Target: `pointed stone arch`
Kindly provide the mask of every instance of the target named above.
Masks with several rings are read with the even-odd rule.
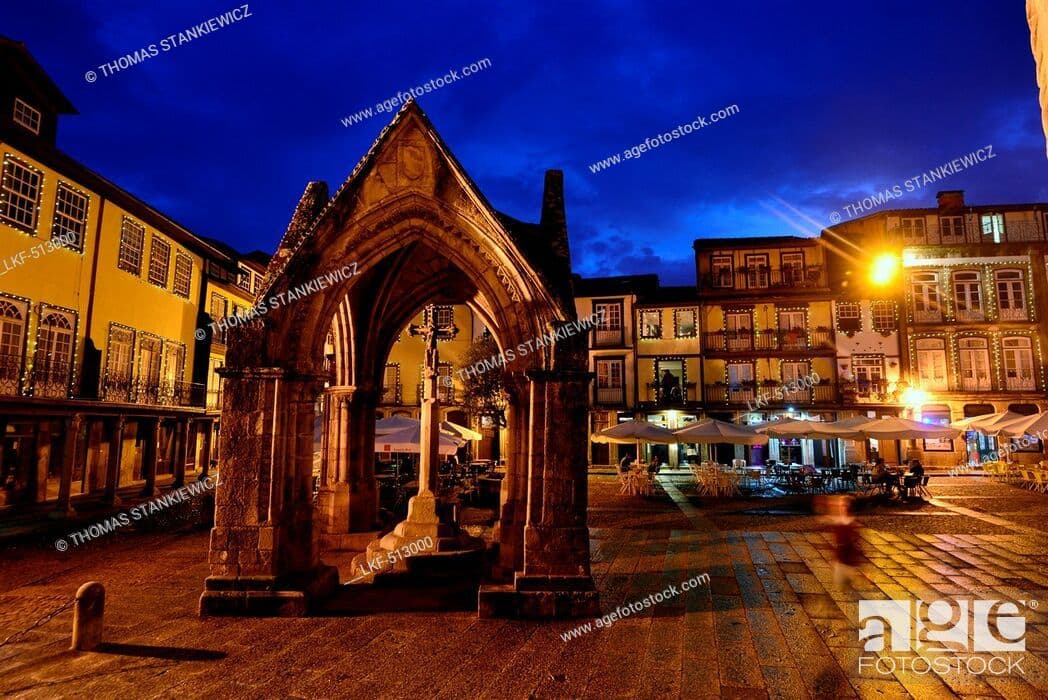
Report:
[[[210,550],[211,573],[201,600],[201,613],[299,614],[337,583],[333,570],[319,561],[318,535],[368,529],[374,523],[374,415],[385,360],[398,332],[423,306],[433,303],[466,303],[480,314],[503,349],[529,347],[507,364],[510,446],[500,514],[498,573],[508,584],[481,592],[480,612],[545,616],[595,613],[598,603],[590,574],[586,503],[587,384],[585,331],[564,332],[575,321],[560,172],[547,172],[541,222],[526,224],[495,211],[459,165],[419,107],[412,101],[402,109],[331,198],[324,183],[309,184],[271,263],[256,304],[259,318],[232,331],[225,370],[221,480]],[[321,398],[326,422],[320,516],[316,516],[311,499],[314,406]],[[334,382],[323,364],[326,338],[335,338]]]

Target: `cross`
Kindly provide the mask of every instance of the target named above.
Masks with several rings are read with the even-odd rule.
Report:
[[[452,339],[458,331],[457,327],[451,324],[437,325],[435,309],[432,305],[427,308],[425,315],[428,321],[422,324],[409,326],[409,334],[413,336],[422,336],[427,345],[425,365],[427,379],[436,376],[438,372],[439,358],[437,347],[437,339]]]

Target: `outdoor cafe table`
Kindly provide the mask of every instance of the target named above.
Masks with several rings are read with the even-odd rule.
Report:
[[[620,495],[652,495],[654,491],[652,479],[648,473],[645,465],[635,463],[632,469],[628,472],[620,474],[621,484]]]

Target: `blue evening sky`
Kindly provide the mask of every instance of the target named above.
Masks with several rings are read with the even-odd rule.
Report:
[[[544,169],[564,169],[574,268],[584,275],[659,273],[665,283],[695,283],[691,242],[698,237],[803,233],[790,224],[803,214],[825,226],[831,213],[862,199],[991,143],[996,157],[885,206],[932,206],[937,189],[964,189],[969,203],[1048,202],[1048,172],[1024,2],[1020,0],[796,2],[504,2],[249,2],[249,18],[89,84],[85,72],[238,6],[221,2],[146,3],[118,1],[16,3],[0,17],[0,33],[24,42],[80,111],[60,126],[60,147],[202,235],[217,237],[242,250],[274,250],[306,181],[320,178],[335,187],[345,178],[390,116],[384,113],[347,128],[339,120],[409,87],[486,57],[492,67],[419,99],[435,126],[494,206],[522,220],[538,220]],[[732,103],[740,113],[595,174],[587,166]]]

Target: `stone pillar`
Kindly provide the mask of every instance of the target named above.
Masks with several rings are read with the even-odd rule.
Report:
[[[296,375],[280,368],[222,369],[226,394],[222,427],[220,483],[216,495],[216,520],[211,535],[209,559],[211,572],[200,600],[201,615],[304,615],[313,601],[328,596],[338,582],[338,571],[319,562],[317,532],[314,527],[311,485],[314,401],[322,377]]]
[[[371,392],[359,387],[330,387],[325,392],[325,427],[322,442],[322,485],[319,491],[317,508],[321,530],[321,545],[328,549],[360,549],[376,535],[378,496],[374,473],[374,413]],[[358,533],[348,538],[348,533]]]
[[[588,529],[586,525],[587,488],[586,434],[587,424],[587,390],[590,374],[585,371],[577,349],[565,351],[566,367],[552,371],[534,371],[527,374],[531,381],[530,442],[523,571],[516,573],[512,586],[482,586],[479,595],[479,616],[554,617],[594,616],[599,614],[599,598],[590,573]]]
[[[214,429],[214,425],[212,420],[206,420],[202,422],[204,428],[202,436],[202,446],[200,452],[200,458],[201,462],[200,469],[200,478],[207,476],[210,470],[212,457],[212,437]]]
[[[500,504],[500,516],[498,524],[499,560],[493,571],[494,579],[502,581],[512,581],[514,572],[523,570],[524,529],[527,504],[528,460],[530,440],[530,391],[528,381],[521,375],[506,377],[506,389],[510,399],[510,410],[507,417],[508,449],[506,473],[501,485]]]
[[[159,418],[146,418],[141,420],[140,425],[145,427],[146,435],[144,439],[142,457],[142,473],[145,483],[141,494],[146,497],[152,497],[159,494],[159,490],[156,486],[157,467],[159,448]]]
[[[83,456],[79,448],[79,436],[84,423],[84,418],[83,414],[78,413],[65,419],[65,429],[62,459],[62,470],[58,496],[55,510],[52,514],[56,517],[65,517],[75,515],[75,511],[70,504],[71,498],[71,481],[76,465],[81,463]]]
[[[189,419],[182,419],[175,423],[172,438],[175,442],[173,451],[174,457],[174,462],[173,473],[174,477],[173,486],[175,488],[181,487],[185,482],[185,468],[188,456],[188,452],[190,441],[190,429],[191,425]]]
[[[121,501],[116,494],[120,472],[120,465],[123,443],[123,437],[126,419],[123,415],[112,420],[110,427],[110,433],[108,447],[105,488],[103,499],[103,503],[110,506],[120,505]]]

